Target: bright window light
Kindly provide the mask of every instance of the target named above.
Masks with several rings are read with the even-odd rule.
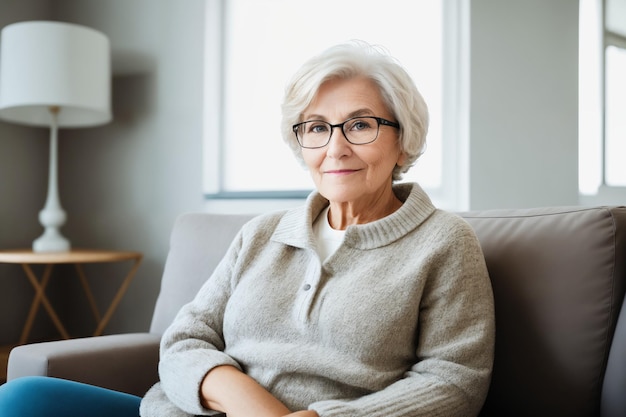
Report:
[[[354,39],[360,39],[386,48],[410,73],[429,106],[431,119],[426,152],[404,179],[419,182],[425,189],[442,187],[442,46],[443,30],[442,1],[422,0],[415,1],[397,0],[378,1],[366,0],[318,0],[314,2],[299,0],[227,0],[223,24],[223,62],[221,150],[221,192],[253,192],[301,190],[313,189],[313,183],[308,173],[296,161],[289,148],[282,140],[280,132],[280,105],[286,83],[304,61],[332,45]]]
[[[625,165],[626,151],[626,49],[610,46],[606,49],[606,64],[605,123],[605,145],[606,183],[610,186],[626,186],[626,169]]]
[[[602,61],[602,40],[601,5],[599,0],[580,0],[579,56],[579,191],[583,194],[595,194],[602,182],[602,86],[601,81]]]

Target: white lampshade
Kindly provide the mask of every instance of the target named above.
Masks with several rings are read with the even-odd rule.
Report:
[[[0,40],[0,119],[13,122],[50,128],[50,153],[47,197],[45,205],[38,215],[44,230],[44,234],[33,242],[33,251],[38,252],[59,252],[71,250],[71,243],[59,232],[67,217],[60,203],[57,181],[57,127],[85,127],[103,124],[111,120],[111,73],[109,40],[105,35],[93,29],[69,23],[42,21],[32,21],[11,24],[2,29]]]
[[[103,124],[111,121],[111,81],[110,48],[108,38],[103,34],[91,28],[69,23],[46,21],[30,21],[7,25],[1,33],[0,76],[0,118],[8,121],[30,125],[50,127],[50,107],[59,107],[58,127],[85,127]]]

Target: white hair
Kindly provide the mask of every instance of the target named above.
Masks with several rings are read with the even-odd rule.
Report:
[[[362,76],[372,80],[378,87],[388,109],[401,126],[399,132],[399,144],[406,157],[406,163],[402,166],[395,166],[392,179],[397,180],[411,167],[424,151],[429,118],[427,105],[411,78],[403,67],[380,47],[376,47],[362,41],[354,41],[332,47],[307,61],[296,73],[286,88],[282,106],[282,120],[281,127],[283,138],[291,148],[298,160],[304,165],[301,149],[291,126],[302,121],[302,114],[308,107],[323,84],[328,81],[338,79],[349,79]]]

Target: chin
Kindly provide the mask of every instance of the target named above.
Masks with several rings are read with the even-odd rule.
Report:
[[[360,196],[354,193],[354,189],[350,190],[345,190],[334,188],[336,189],[331,189],[325,188],[327,189],[318,189],[321,195],[330,201],[334,203],[344,203],[356,200]]]

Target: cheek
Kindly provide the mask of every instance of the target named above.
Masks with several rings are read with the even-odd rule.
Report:
[[[365,153],[361,154],[361,159],[369,165],[371,169],[378,171],[387,171],[391,170],[395,166],[398,159],[397,154],[395,150],[384,147],[381,147],[375,150],[373,149]]]
[[[323,154],[317,150],[311,149],[302,149],[302,156],[306,166],[312,173],[316,168],[320,166],[323,159]]]

